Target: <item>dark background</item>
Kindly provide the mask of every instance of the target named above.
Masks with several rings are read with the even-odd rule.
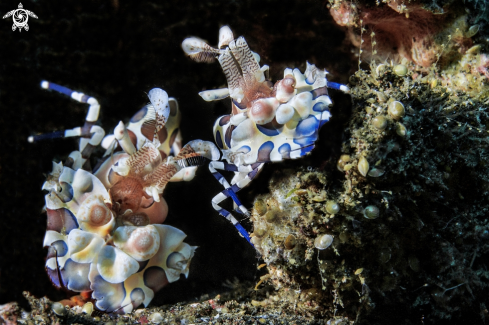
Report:
[[[282,78],[284,67],[297,67],[304,71],[306,60],[330,71],[330,80],[345,83],[356,66],[344,33],[334,23],[323,1],[192,1],[182,5],[182,1],[137,2],[101,1],[22,1],[24,8],[34,12],[40,19],[29,18],[30,31],[12,32],[12,17],[0,21],[0,296],[0,304],[16,300],[25,306],[22,291],[26,290],[39,297],[46,295],[52,299],[62,299],[67,295],[52,286],[44,270],[46,250],[42,248],[46,217],[41,211],[45,193],[40,190],[46,174],[51,171],[51,160],[63,161],[70,152],[78,148],[75,139],[60,139],[31,144],[26,141],[29,135],[76,127],[83,124],[87,107],[59,94],[41,89],[38,85],[43,78],[97,98],[102,108],[98,123],[110,134],[119,120],[126,121],[148,101],[146,94],[152,87],[161,87],[178,100],[183,116],[181,125],[185,143],[193,139],[213,140],[212,125],[218,116],[228,113],[230,102],[206,103],[197,95],[200,90],[225,87],[225,79],[218,63],[210,64],[196,63],[186,58],[180,46],[184,38],[195,35],[216,46],[219,27],[228,23],[236,36],[245,36],[252,50],[261,55],[261,64],[269,64],[272,81]],[[222,189],[204,166],[191,183],[170,183],[164,193],[170,209],[166,223],[182,229],[188,236],[186,242],[199,246],[191,266],[189,279],[183,279],[164,288],[152,302],[158,304],[193,299],[207,293],[211,295],[225,289],[222,285],[226,280],[254,281],[261,273],[255,267],[260,262],[254,251],[229,223],[211,208],[211,199]],[[273,172],[291,166],[323,166],[339,153],[342,128],[349,112],[348,97],[332,91],[332,99],[336,102],[332,120],[321,132],[321,141],[308,159],[267,166],[261,176],[241,194],[247,207],[251,207],[254,194],[267,191],[267,181]],[[0,3],[0,16],[18,7],[18,0],[7,0]],[[92,155],[94,161],[103,154],[101,150]],[[242,222],[249,230],[250,224]]]

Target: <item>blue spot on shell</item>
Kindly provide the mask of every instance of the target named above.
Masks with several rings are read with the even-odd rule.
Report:
[[[320,112],[324,111],[329,109],[329,107],[326,103],[322,101],[318,101],[313,107],[313,111]]]
[[[221,134],[219,130],[217,130],[215,136],[216,143],[219,148],[222,149],[224,148],[222,140],[222,138]]]
[[[319,125],[319,121],[311,114],[309,117],[299,122],[296,128],[293,142],[302,146],[301,147],[312,145],[317,140]]]
[[[246,154],[247,153],[251,151],[251,148],[248,146],[243,146],[239,148],[236,152],[241,152]]]
[[[289,159],[290,158],[290,154],[291,148],[290,144],[286,143],[285,143],[281,145],[278,150],[280,154],[281,154],[283,158]]]
[[[66,255],[68,252],[68,247],[66,243],[62,240],[59,240],[54,242],[50,245],[55,249],[57,257],[62,257]]]
[[[271,136],[275,136],[279,134],[280,132],[280,131],[276,129],[272,129],[266,128],[262,126],[257,124],[258,125],[256,125],[259,131],[264,134],[271,137]]]
[[[146,115],[148,110],[147,107],[148,106],[145,106],[135,114],[130,120],[131,123],[136,123],[142,119]]]
[[[88,277],[89,272],[90,268],[90,263],[78,263],[68,258],[62,270],[60,271],[63,283],[66,288],[70,290],[79,292],[86,291],[90,291],[90,283]]]
[[[93,289],[92,298],[97,299],[96,305],[99,309],[105,311],[109,313],[121,308],[121,303],[126,298],[126,292],[123,283],[112,284],[106,281],[99,275],[94,278],[91,287],[92,291]]]
[[[313,115],[309,115],[307,118],[299,122],[296,128],[296,137],[307,137],[311,136],[317,132],[318,128],[318,120]]]
[[[66,203],[72,200],[73,198],[74,193],[73,188],[70,184],[63,182],[64,183],[60,183],[62,189],[61,192],[56,192],[56,195],[59,197],[62,202]]]
[[[306,137],[299,139],[293,141],[301,146],[301,148],[309,146],[314,145],[317,139],[317,136],[313,136],[315,137]]]
[[[145,296],[144,291],[140,288],[134,288],[130,294],[131,302],[134,308],[136,308],[144,302]]]
[[[246,109],[246,105],[245,107],[244,105],[239,103],[235,100],[234,99],[232,100],[234,104],[237,108],[242,109],[240,110]]]
[[[274,147],[274,146],[273,142],[269,141],[268,141],[261,145],[261,146],[258,150],[258,154],[257,161],[260,162],[266,162],[270,161],[270,154]]]
[[[313,79],[312,73],[309,73],[306,77],[305,82],[307,83],[305,84],[312,85],[314,83],[315,79],[314,77]]]

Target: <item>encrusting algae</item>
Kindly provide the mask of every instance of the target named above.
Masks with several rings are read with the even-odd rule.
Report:
[[[277,170],[270,183],[270,193],[257,198],[252,219],[255,231],[251,238],[266,264],[270,275],[266,280],[274,286],[279,301],[283,301],[292,292],[314,292],[309,302],[303,303],[297,293],[297,308],[312,310],[326,318],[340,316],[353,320],[366,320],[374,309],[395,308],[426,315],[435,320],[458,318],[471,306],[483,306],[488,293],[487,272],[481,257],[489,248],[488,242],[487,197],[489,186],[488,88],[485,81],[467,91],[448,81],[433,85],[432,80],[440,77],[433,71],[423,75],[412,67],[405,76],[399,76],[391,65],[385,65],[379,74],[360,70],[351,77],[353,112],[340,156],[336,157],[339,172],[330,164],[322,170]],[[329,248],[318,250],[318,238],[326,234],[335,238]],[[284,248],[284,238],[294,235],[296,246],[291,250]],[[271,212],[280,217],[270,222],[263,217]],[[466,71],[467,80],[484,78]],[[386,119],[386,127],[378,128],[379,117]],[[331,202],[339,208],[331,212]],[[446,76],[454,76],[449,72],[441,72]],[[269,209],[264,213],[264,201]],[[269,298],[267,303],[278,304]]]

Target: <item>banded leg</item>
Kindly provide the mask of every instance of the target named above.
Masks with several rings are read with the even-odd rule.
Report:
[[[333,82],[327,81],[327,87],[332,89],[336,89],[342,91],[346,93],[349,93],[350,91],[349,87],[345,85]]]
[[[220,151],[212,142],[200,140],[193,140],[188,143],[182,148],[178,149],[179,152],[174,159],[176,163],[179,167],[179,171],[169,180],[173,182],[178,181],[190,181],[195,175],[196,170],[198,166],[202,166],[207,164],[211,161],[214,161],[220,158]]]
[[[74,170],[81,168],[89,158],[94,149],[99,145],[104,137],[105,133],[103,129],[95,124],[98,119],[100,108],[98,101],[94,98],[59,85],[45,81],[41,81],[41,87],[45,89],[51,89],[68,96],[82,103],[86,103],[90,105],[83,126],[72,129],[34,136],[30,136],[27,141],[31,142],[62,137],[80,137],[78,152],[72,152],[69,157],[67,163],[72,165]]]
[[[247,186],[257,175],[260,172],[264,165],[264,163],[256,163],[252,165],[246,167],[251,167],[249,172],[242,172],[236,173],[231,182],[231,190],[237,198],[237,193],[243,188]],[[234,210],[239,213],[243,214],[239,207],[238,203],[234,202]],[[249,215],[244,214],[248,217]]]
[[[250,183],[253,178],[257,175],[264,165],[263,163],[259,163],[249,166],[242,166],[238,167],[234,165],[223,162],[211,162],[209,166],[212,173],[225,188],[226,189],[212,199],[212,204],[214,209],[231,222],[244,238],[251,244],[248,233],[230,212],[220,207],[219,204],[229,197],[232,197],[234,202],[240,210],[236,209],[236,211],[244,214],[249,216],[248,212],[241,203],[237,197],[236,193]],[[240,180],[231,186],[229,184],[220,173],[217,172],[216,167],[225,170],[238,172],[239,169],[249,169],[249,173],[241,172],[239,174],[245,173],[245,177],[239,177]],[[243,213],[243,208],[247,212]]]
[[[236,195],[236,193],[231,189],[231,185],[227,181],[217,170],[224,170],[238,172],[240,173],[245,172],[251,172],[253,169],[251,165],[243,166],[237,166],[233,164],[230,164],[226,162],[213,161],[209,164],[209,168],[212,174],[221,184],[227,190],[229,195],[233,200],[239,208],[241,213],[247,216],[250,215],[248,211],[242,204]]]

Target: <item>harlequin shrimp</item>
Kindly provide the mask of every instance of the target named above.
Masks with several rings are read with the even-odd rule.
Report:
[[[162,193],[168,182],[192,179],[198,166],[221,155],[213,143],[197,140],[191,141],[181,149],[181,138],[178,131],[180,114],[176,100],[169,97],[164,90],[156,88],[147,93],[151,102],[134,115],[126,127],[121,121],[112,134],[104,138],[104,130],[96,124],[101,107],[96,99],[44,80],[40,86],[67,95],[80,102],[90,104],[84,125],[73,129],[30,137],[29,141],[60,137],[80,137],[78,150],[72,152],[64,163],[53,163],[53,170],[42,187],[49,192],[45,197],[47,216],[47,229],[43,245],[49,248],[46,263],[47,273],[55,285],[76,292],[91,292],[97,308],[105,312],[128,313],[141,304],[148,305],[157,291],[167,284],[178,280],[181,274],[188,276],[190,262],[194,254],[196,247],[183,242],[186,236],[181,230],[167,225],[161,225],[168,213],[168,207]],[[89,159],[91,154],[101,143],[107,150],[101,163],[91,172]],[[175,157],[170,155],[172,147]]]
[[[198,94],[207,102],[231,97],[232,114],[222,116],[217,119],[214,126],[215,141],[222,152],[224,161],[211,161],[208,168],[225,189],[213,198],[212,205],[219,213],[233,223],[242,236],[251,243],[249,235],[231,213],[218,205],[229,196],[234,202],[236,212],[249,216],[248,212],[237,197],[236,193],[251,182],[262,168],[265,163],[300,158],[312,150],[318,137],[318,131],[331,117],[329,108],[332,104],[327,88],[350,92],[347,86],[328,81],[326,77],[327,72],[308,63],[304,74],[298,69],[285,68],[284,77],[273,85],[268,79],[268,65],[259,66],[260,56],[249,49],[244,37],[240,37],[235,40],[231,30],[227,25],[220,28],[218,49],[213,48],[197,37],[186,38],[182,44],[183,51],[197,62],[210,62],[217,59],[223,69],[228,84],[227,88],[203,91]],[[230,184],[217,170],[234,171],[235,175]]]

